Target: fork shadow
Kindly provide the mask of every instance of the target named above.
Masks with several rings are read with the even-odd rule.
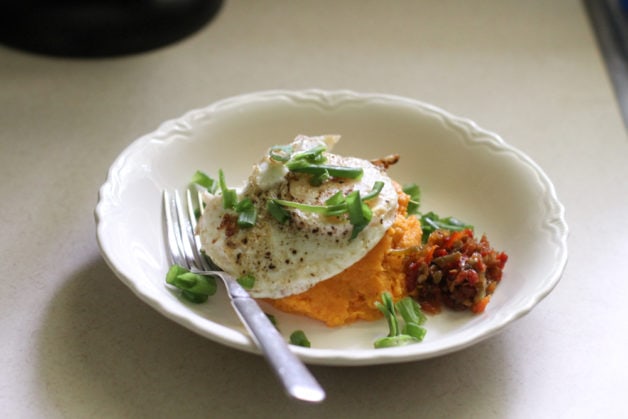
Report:
[[[461,417],[487,403],[487,394],[516,391],[504,387],[508,381],[501,374],[507,374],[507,350],[502,339],[495,337],[462,351],[434,359],[411,363],[368,367],[310,367],[328,393],[327,400],[321,405],[309,405],[291,400],[284,395],[270,370],[259,356],[234,350],[205,339],[165,318],[136,297],[118,280],[100,258],[70,276],[51,301],[38,338],[40,351],[37,361],[43,390],[65,417],[149,418],[190,417],[301,417],[305,418],[326,416],[344,412],[344,417],[393,417],[400,412],[397,406],[413,404],[421,417],[447,416]],[[493,409],[497,416],[505,417],[507,406],[496,404]],[[475,385],[478,377],[484,377],[481,392]]]

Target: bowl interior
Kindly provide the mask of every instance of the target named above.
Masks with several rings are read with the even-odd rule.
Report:
[[[104,255],[116,273],[143,299],[169,317],[205,336],[240,349],[255,351],[223,293],[206,304],[196,306],[184,303],[163,284],[168,264],[164,248],[160,203],[162,189],[184,188],[195,170],[200,169],[213,176],[222,167],[230,184],[235,185],[246,180],[252,166],[271,145],[289,143],[296,135],[339,134],[343,137],[334,152],[370,159],[398,153],[402,160],[390,170],[391,176],[401,184],[413,182],[422,188],[422,211],[432,210],[442,215],[453,215],[474,225],[477,235],[486,233],[493,246],[509,255],[505,275],[485,313],[479,316],[449,312],[429,318],[426,341],[402,351],[374,351],[372,341],[386,331],[384,322],[363,322],[337,329],[330,329],[310,320],[273,311],[286,335],[296,328],[305,329],[315,349],[298,348],[299,355],[312,362],[349,364],[426,358],[470,344],[495,332],[526,312],[550,291],[558,280],[566,258],[566,230],[560,205],[546,176],[529,158],[506,144],[496,135],[479,128],[473,123],[416,101],[381,95],[361,95],[348,92],[329,93],[310,91],[298,93],[275,92],[249,95],[226,100],[163,124],[158,130],[139,139],[123,152],[111,169],[109,179],[103,187],[97,213],[99,221],[99,241]]]

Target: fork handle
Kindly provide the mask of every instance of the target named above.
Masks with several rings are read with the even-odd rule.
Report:
[[[303,363],[290,349],[282,337],[255,300],[247,296],[234,296],[231,301],[233,306],[256,343],[272,367],[277,376],[284,386],[288,394],[297,399],[310,402],[321,402],[325,397],[325,392]]]

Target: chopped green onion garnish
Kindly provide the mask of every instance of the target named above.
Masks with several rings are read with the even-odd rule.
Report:
[[[295,153],[291,156],[291,160],[306,160],[312,163],[322,163],[327,160],[322,153],[327,150],[325,145],[319,145],[307,150]]]
[[[405,297],[399,301],[395,305],[395,307],[402,317],[406,323],[413,323],[419,325],[423,325],[427,319],[426,315],[422,312],[421,307],[417,301],[410,297]]]
[[[394,304],[390,293],[384,292],[381,296],[381,302],[376,300],[375,305],[380,311],[384,316],[389,328],[389,337],[399,335],[399,327]]]
[[[318,164],[312,164],[304,160],[297,160],[286,163],[286,167],[291,171],[297,173],[304,173],[316,176],[326,172],[332,177],[354,179],[359,179],[363,173],[363,168],[356,168],[341,166]]]
[[[208,300],[208,296],[203,294],[198,294],[185,290],[181,290],[181,296],[185,299],[193,303],[198,304],[206,302]]]
[[[236,204],[235,209],[238,212],[242,212],[253,207],[253,201],[248,197],[246,197]]]
[[[367,199],[372,199],[379,195],[384,185],[380,180],[374,183],[372,191],[365,195],[365,199],[361,199],[359,191],[354,191],[345,197],[340,190],[325,201],[325,205],[313,205],[292,201],[276,199],[268,201],[267,207],[272,216],[281,222],[285,222],[289,215],[283,207],[298,209],[305,212],[315,213],[330,217],[348,214],[349,221],[354,227],[352,233],[351,239],[353,239],[368,225],[372,218],[372,211],[368,205],[362,202]],[[279,212],[280,208],[284,212]]]
[[[458,231],[466,229],[473,229],[473,226],[453,217],[446,217],[442,218],[434,212],[430,212],[423,214],[419,211],[420,206],[421,194],[420,188],[415,184],[408,184],[403,186],[403,192],[410,196],[410,200],[408,204],[407,211],[408,215],[416,215],[420,217],[422,232],[422,239],[423,243],[427,242],[430,234],[435,231],[441,229],[453,231]]]
[[[255,277],[251,274],[247,274],[237,278],[237,282],[244,288],[247,289],[251,289],[254,287],[255,281]]]
[[[336,205],[328,206],[325,215],[330,217],[335,216],[340,216],[347,213],[348,209],[346,203]]]
[[[166,282],[171,285],[174,285],[174,283],[176,279],[179,275],[183,274],[189,271],[181,266],[176,264],[173,264],[169,269],[166,276]]]
[[[229,189],[226,184],[224,174],[222,170],[223,169],[219,169],[219,185],[223,198],[223,208],[228,209],[232,209],[236,207],[237,201],[237,192],[233,189]]]
[[[314,186],[319,186],[328,180],[333,177],[340,178],[359,179],[363,173],[363,169],[340,166],[328,165],[323,164],[327,159],[323,153],[327,150],[325,145],[319,145],[310,149],[294,153],[293,154],[291,146],[274,146],[269,150],[270,158],[276,161],[284,163],[286,168],[295,173],[303,173],[312,175],[309,183]]]
[[[374,346],[377,349],[392,347],[404,346],[421,342],[416,337],[405,334],[402,334],[393,336],[381,338],[375,341]]]
[[[374,184],[372,191],[370,192],[362,198],[363,202],[374,198],[378,196],[382,190],[384,186],[384,182],[380,181],[376,181]]]
[[[277,145],[270,148],[269,153],[270,158],[276,161],[285,163],[290,160],[291,155],[292,151],[292,147],[289,145]]]
[[[431,233],[439,229],[443,229],[453,231],[458,231],[466,229],[473,229],[474,227],[454,217],[449,217],[441,218],[433,212],[431,212],[422,215],[420,219],[423,235],[422,239],[424,243],[427,241]]]
[[[331,206],[340,205],[345,203],[345,197],[341,190],[339,191],[333,195],[325,201],[325,205]]]
[[[197,170],[192,177],[191,183],[197,184],[207,189],[212,195],[217,189],[218,185],[216,181],[203,172],[199,170]]]
[[[278,221],[283,224],[290,218],[290,213],[283,208],[276,200],[268,200],[267,203],[267,209],[270,214]]]
[[[302,330],[295,330],[290,336],[290,344],[305,347],[311,347],[311,343],[310,342],[307,338],[305,334]]]
[[[326,170],[314,175],[310,178],[310,185],[315,186],[320,186],[331,178],[331,176],[327,170]]]
[[[419,186],[415,184],[407,184],[402,187],[403,192],[410,196],[410,200],[407,207],[407,213],[410,215],[419,214],[420,200],[421,195]]]
[[[197,294],[208,295],[213,295],[216,291],[216,283],[214,278],[189,272],[178,275],[173,285],[180,289],[184,289],[189,292]]]
[[[242,228],[250,228],[256,225],[257,217],[257,212],[256,207],[252,206],[238,213],[237,225]]]
[[[354,239],[368,224],[372,217],[372,212],[368,206],[362,202],[359,191],[355,191],[346,196],[346,203],[348,211],[349,220],[353,227],[352,234],[350,240]]]
[[[327,206],[324,206],[305,204],[293,201],[282,200],[278,199],[275,199],[268,202],[273,202],[278,205],[298,209],[307,212],[317,213],[325,215],[328,208]]]
[[[414,323],[406,323],[402,330],[402,335],[408,335],[414,338],[419,341],[423,340],[427,332],[427,330],[423,327],[418,324]]]
[[[254,226],[257,220],[257,210],[252,201],[248,196],[236,204],[235,209],[238,214],[237,226],[244,228],[250,228]]]
[[[179,265],[176,264],[171,266],[166,276],[166,282],[171,285],[181,290],[183,298],[195,303],[200,303],[206,301],[208,296],[215,294],[217,287],[215,278],[211,276],[202,275],[191,272]]]
[[[411,297],[406,297],[394,305],[391,294],[385,291],[381,296],[381,301],[375,303],[376,307],[383,313],[388,325],[389,331],[387,336],[376,340],[374,343],[374,348],[381,348],[403,346],[416,343],[421,342],[425,336],[427,330],[420,325],[425,321],[425,315],[421,312],[420,307]],[[400,328],[397,316],[398,309],[404,321],[404,327]]]

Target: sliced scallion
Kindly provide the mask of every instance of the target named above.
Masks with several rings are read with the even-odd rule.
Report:
[[[199,170],[197,170],[192,177],[191,183],[197,184],[207,189],[212,195],[217,190],[218,186],[216,180],[212,178],[203,172]]]
[[[406,323],[414,323],[418,325],[423,325],[427,319],[426,315],[422,312],[420,304],[416,301],[410,297],[405,297],[399,301],[395,305],[395,307]]]
[[[185,299],[193,303],[198,304],[206,302],[208,299],[208,295],[198,294],[185,290],[181,290],[181,296]]]
[[[372,212],[368,206],[362,202],[359,191],[355,191],[346,196],[346,202],[349,220],[353,227],[352,233],[350,240],[354,239],[369,223],[372,217]]]
[[[223,198],[223,209],[234,209],[237,203],[237,194],[235,190],[227,187],[225,179],[224,172],[219,168],[219,185]]]
[[[285,207],[293,208],[301,210],[307,212],[316,213],[325,215],[328,208],[327,206],[313,205],[301,203],[293,201],[282,200],[278,199],[273,200],[268,202],[273,202],[278,205]]]
[[[304,160],[297,160],[286,163],[286,167],[291,171],[297,173],[304,173],[319,176],[327,171],[330,177],[353,179],[359,179],[363,174],[363,169],[359,168],[320,164],[312,164]]]
[[[290,336],[290,344],[305,347],[311,347],[311,343],[310,342],[303,331],[301,330],[295,330]]]
[[[310,185],[315,186],[320,186],[327,181],[332,177],[327,170],[323,170],[323,171],[317,174],[313,175],[310,179]]]
[[[166,282],[180,290],[183,298],[194,303],[201,303],[207,301],[208,296],[215,294],[217,287],[215,278],[211,276],[202,275],[191,272],[177,264],[171,266],[166,276]]]
[[[236,279],[239,284],[244,288],[247,289],[251,289],[254,287],[255,281],[255,277],[251,274],[246,274],[242,276],[241,276]]]
[[[388,324],[389,332],[387,336],[382,338],[377,339],[374,343],[374,348],[382,348],[403,346],[420,342],[422,341],[426,334],[426,329],[421,326],[424,316],[420,309],[420,306],[410,297],[405,297],[396,304],[393,303],[392,297],[388,291],[381,294],[381,302],[376,300],[375,305],[383,314]],[[397,316],[398,309],[404,321],[403,327],[400,326]]]
[[[257,220],[257,210],[252,201],[249,197],[245,197],[235,205],[235,209],[238,214],[237,225],[243,228],[250,228],[254,226]]]
[[[292,146],[288,145],[277,145],[270,148],[269,153],[269,157],[273,160],[284,163],[290,160],[292,152]]]
[[[242,228],[250,228],[256,225],[257,217],[257,209],[253,206],[248,208],[238,213],[237,225]]]
[[[376,181],[372,189],[368,194],[363,197],[362,198],[363,201],[367,201],[372,199],[378,196],[382,190],[384,186],[384,182],[380,181]]]
[[[402,334],[411,336],[419,341],[423,340],[427,332],[427,330],[422,326],[418,324],[414,323],[406,323],[402,330]]]
[[[454,217],[446,217],[442,218],[433,212],[429,212],[420,216],[423,237],[422,238],[423,242],[426,242],[432,232],[441,229],[453,231],[460,231],[465,229],[469,229],[473,230],[473,226],[462,221]]]
[[[295,153],[292,155],[290,160],[306,160],[312,163],[322,163],[327,160],[322,153],[326,150],[326,146],[322,145],[314,147],[310,149]]]
[[[215,280],[213,277],[209,277],[191,272],[187,272],[177,276],[177,278],[174,283],[177,288],[184,289],[189,292],[197,294],[208,295],[213,295],[216,291],[216,285]],[[211,278],[211,280],[207,279]]]
[[[410,200],[407,207],[407,213],[410,215],[419,214],[420,200],[421,195],[419,186],[415,184],[407,184],[402,187],[403,192],[410,196]]]
[[[276,200],[268,200],[267,203],[267,211],[278,221],[283,224],[290,219],[290,213],[283,208]]]
[[[354,227],[352,233],[351,239],[355,238],[369,223],[372,218],[372,209],[363,201],[372,199],[379,195],[385,184],[380,181],[376,181],[370,193],[364,196],[367,199],[361,199],[359,191],[354,191],[346,196],[340,191],[339,191],[326,200],[324,205],[313,205],[292,201],[276,199],[270,200],[267,205],[268,210],[278,221],[284,222],[289,216],[283,207],[298,209],[305,212],[315,213],[330,217],[335,216],[341,216],[347,213],[350,222]],[[280,208],[284,212],[279,212]]]
[[[235,210],[238,212],[242,212],[253,207],[253,202],[249,197],[245,197],[245,198],[238,202],[235,206]]]
[[[338,191],[333,195],[325,201],[325,204],[329,206],[333,206],[343,204],[345,203],[345,197],[342,191]]]

